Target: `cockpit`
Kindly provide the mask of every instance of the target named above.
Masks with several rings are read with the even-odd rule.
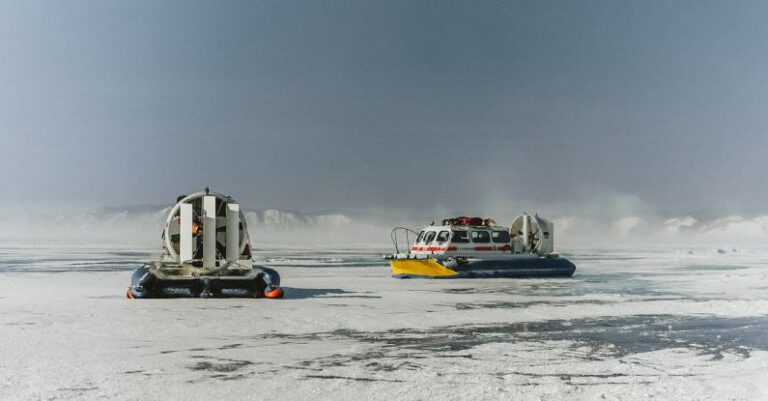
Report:
[[[485,244],[509,244],[511,240],[509,232],[503,229],[457,229],[432,230],[424,230],[419,233],[416,240],[416,244],[425,245],[437,244],[441,245],[449,242],[455,244],[466,244],[470,243]]]

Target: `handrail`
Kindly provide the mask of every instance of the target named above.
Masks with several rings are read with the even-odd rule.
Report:
[[[398,241],[397,232],[401,230],[405,232],[406,240],[406,244],[409,251],[410,249],[410,242],[409,233],[414,234],[414,240],[418,236],[417,232],[409,228],[405,227],[397,227],[392,230],[390,235],[393,243],[395,247],[396,253],[399,253],[399,246]]]

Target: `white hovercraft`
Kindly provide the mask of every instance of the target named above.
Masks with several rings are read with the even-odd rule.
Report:
[[[384,257],[390,260],[392,275],[399,278],[426,277],[433,278],[480,278],[503,277],[569,277],[575,272],[575,265],[570,261],[554,253],[554,224],[536,215],[532,216],[525,213],[516,218],[510,228],[499,226],[491,219],[460,217],[443,220],[442,225],[428,225],[419,232],[403,227],[394,228],[391,234],[396,253]],[[398,241],[404,239],[408,250],[401,253]]]
[[[206,187],[205,191],[180,196],[168,215],[162,237],[162,252],[160,260],[149,262],[134,272],[127,294],[128,298],[144,298],[181,296],[196,297],[254,297],[281,298],[283,294],[278,273],[271,269],[253,265],[249,236],[244,216],[239,206],[231,197],[211,192]]]

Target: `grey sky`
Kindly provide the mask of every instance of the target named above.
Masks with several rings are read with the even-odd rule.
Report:
[[[373,207],[412,208],[433,205],[457,210],[482,200],[567,201],[587,198],[593,193],[636,194],[657,209],[752,208],[768,203],[765,163],[768,137],[768,2],[537,1],[519,2],[380,1],[38,2],[0,1],[0,180],[6,189],[5,200],[85,200],[106,205],[166,202],[178,193],[206,185],[234,195],[249,206],[313,210]]]

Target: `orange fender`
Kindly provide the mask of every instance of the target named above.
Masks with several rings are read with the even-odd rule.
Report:
[[[267,298],[274,299],[278,299],[283,297],[284,295],[282,288],[278,287],[274,289],[269,291],[265,291],[264,296]]]

